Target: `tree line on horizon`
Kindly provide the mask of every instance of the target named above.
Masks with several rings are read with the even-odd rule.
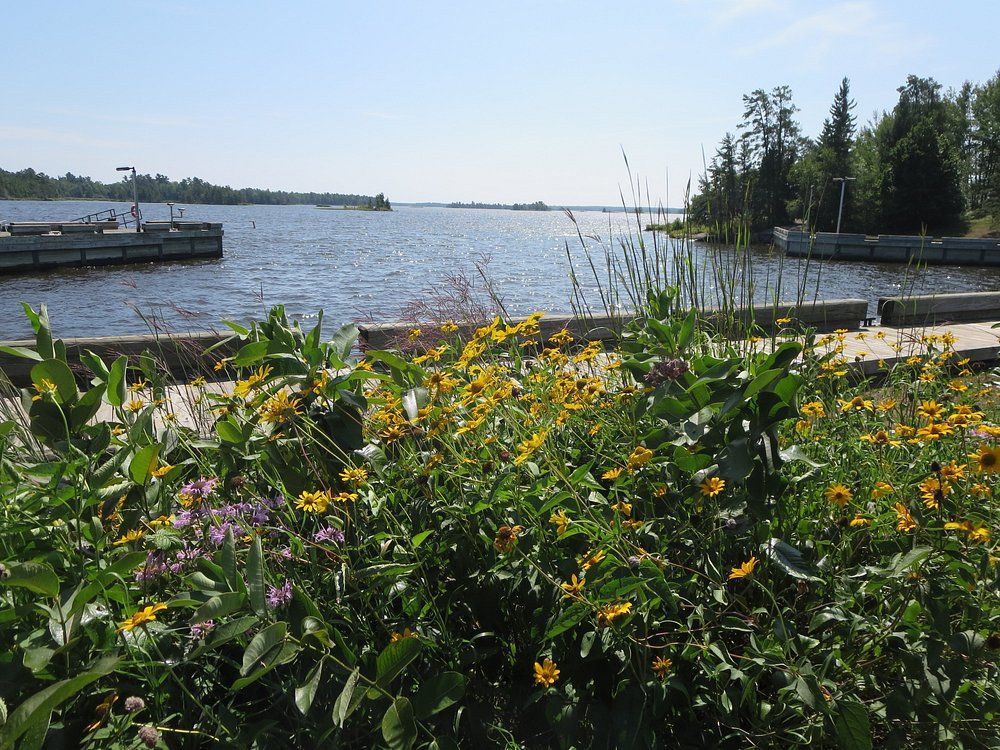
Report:
[[[140,202],[161,203],[170,201],[197,204],[234,205],[243,204],[276,205],[320,204],[354,206],[374,206],[377,197],[358,194],[295,192],[254,188],[237,188],[215,185],[195,177],[174,181],[161,174],[139,174],[136,179]],[[102,199],[111,201],[132,202],[132,187],[130,175],[114,183],[104,183],[70,173],[59,177],[52,177],[29,168],[15,172],[0,169],[0,199],[10,200]]]
[[[898,90],[899,98],[892,111],[877,112],[865,126],[858,127],[848,78],[843,79],[818,138],[803,136],[789,86],[777,86],[769,92],[759,89],[743,96],[744,112],[737,133],[726,133],[700,179],[698,193],[690,200],[692,220],[728,231],[741,227],[760,229],[800,222],[817,231],[835,231],[840,200],[840,183],[833,178],[848,177],[841,226],[843,232],[892,233],[959,231],[967,221],[991,217],[994,228],[1000,223],[1000,71],[984,84],[964,83],[959,90],[945,90],[933,79],[910,75]]]

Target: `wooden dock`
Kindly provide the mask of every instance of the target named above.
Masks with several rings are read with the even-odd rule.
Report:
[[[835,260],[898,263],[922,263],[932,265],[983,266],[992,267],[1000,266],[1000,238],[967,238],[890,235],[869,236],[858,234],[816,232],[812,234],[801,230],[774,227],[773,240],[776,247],[790,257],[805,257],[823,260]]]
[[[86,266],[209,258],[221,258],[223,254],[223,224],[187,221],[183,222],[146,222],[138,233],[133,229],[117,228],[117,223],[54,223],[10,224],[0,234],[0,274],[19,273],[65,266]]]

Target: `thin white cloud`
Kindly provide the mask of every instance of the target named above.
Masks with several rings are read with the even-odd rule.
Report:
[[[116,148],[131,147],[136,144],[118,140],[94,138],[76,133],[45,128],[9,126],[0,126],[0,142],[7,141],[23,141],[52,143],[68,145],[78,145],[103,148],[112,147]]]

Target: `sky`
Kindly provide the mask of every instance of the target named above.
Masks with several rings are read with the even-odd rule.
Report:
[[[631,186],[622,153],[653,204],[680,205],[724,132],[737,130],[745,92],[790,85],[805,134],[817,135],[842,76],[850,77],[859,123],[892,106],[908,73],[934,77],[947,88],[989,79],[1000,67],[996,44],[1000,1],[836,0],[641,0],[619,3],[580,0],[395,3],[227,0],[3,1],[5,64],[1,73],[0,167],[116,180],[115,166],[126,164],[176,179],[192,176],[237,187],[374,194],[381,191],[395,201],[547,202],[552,205],[617,204]]]

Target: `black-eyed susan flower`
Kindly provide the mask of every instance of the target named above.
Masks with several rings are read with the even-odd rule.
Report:
[[[918,528],[918,525],[907,507],[901,503],[896,502],[893,507],[897,517],[897,522],[896,527],[898,531],[905,532],[909,532]]]
[[[982,443],[976,453],[970,454],[970,458],[973,459],[975,468],[978,472],[990,474],[995,473],[1000,469],[1000,447],[996,446],[988,446]]]
[[[564,509],[560,508],[552,513],[549,518],[549,522],[556,526],[557,535],[561,535],[565,534],[571,522],[571,520]]]
[[[852,491],[846,486],[840,483],[834,483],[827,488],[824,493],[826,500],[832,504],[842,507],[846,505],[853,497]]]
[[[754,571],[758,563],[758,559],[754,556],[751,556],[748,560],[732,568],[728,578],[730,580],[738,580],[750,576]]]
[[[524,530],[524,526],[516,525],[512,526],[508,525],[501,525],[497,531],[492,545],[500,552],[505,554],[513,550],[517,543],[520,533]]]
[[[157,603],[139,610],[126,620],[122,621],[117,629],[117,632],[130,631],[136,628],[157,620],[157,613],[167,609],[167,605],[163,603]]]
[[[579,578],[574,573],[570,580],[559,585],[565,591],[563,598],[572,598],[580,595],[585,585],[585,579]]]
[[[332,500],[331,492],[324,490],[319,491],[302,491],[296,501],[295,507],[307,513],[312,513],[317,514],[326,512],[329,505]]]
[[[543,687],[549,687],[555,684],[559,677],[560,671],[555,662],[546,657],[541,663],[535,661],[534,668],[534,682]]]
[[[725,490],[726,484],[725,480],[718,477],[712,476],[704,479],[699,486],[701,494],[705,497],[715,497]]]
[[[673,663],[670,658],[660,656],[653,659],[652,668],[653,671],[659,679],[664,680],[672,672]]]
[[[619,602],[603,605],[598,608],[597,614],[598,624],[599,627],[610,627],[616,620],[629,614],[632,608],[632,602]]]

